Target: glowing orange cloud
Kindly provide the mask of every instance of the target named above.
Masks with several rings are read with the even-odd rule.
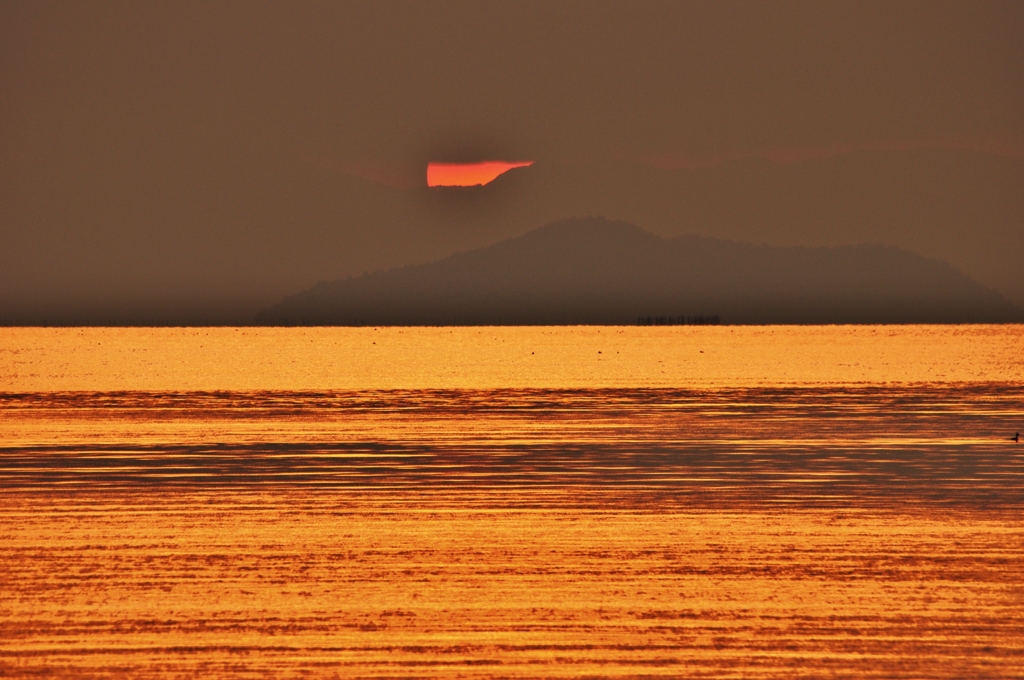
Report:
[[[532,161],[515,162],[495,161],[486,161],[482,162],[464,164],[456,163],[428,163],[427,170],[427,183],[429,187],[442,186],[468,186],[485,185],[512,168],[528,166],[532,165]]]

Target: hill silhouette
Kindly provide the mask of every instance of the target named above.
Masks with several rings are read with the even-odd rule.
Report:
[[[371,181],[326,164],[283,154],[265,163],[241,163],[228,154],[201,172],[181,174],[172,183],[139,173],[96,173],[96,182],[62,203],[50,201],[47,194],[13,183],[0,207],[5,240],[0,252],[0,323],[246,323],[260,310],[314,283],[432,261],[502,241],[572,215],[601,215],[643,226],[658,236],[673,238],[689,233],[730,240],[788,246],[829,247],[860,243],[885,243],[946,262],[1024,309],[1024,160],[966,151],[920,150],[853,153],[786,164],[749,158],[714,167],[668,170],[622,161],[567,165],[538,160],[534,166],[512,170],[485,187],[470,188],[398,188]]]
[[[642,225],[655,234],[668,237],[691,233],[727,239],[787,246],[829,247],[861,243],[884,243],[950,263],[973,279],[1000,292],[1018,307],[1024,307],[1024,266],[1024,160],[956,149],[916,149],[901,151],[863,151],[784,164],[757,158],[741,159],[717,166],[686,169],[661,169],[637,163],[613,161],[567,166],[542,163],[511,171],[487,187],[497,205],[506,194],[517,211],[518,224],[535,227],[572,215],[600,215]]]
[[[632,324],[640,317],[718,315],[724,323],[937,323],[1022,321],[1024,315],[999,294],[965,277],[950,265],[890,246],[868,245],[816,248],[755,245],[697,236],[663,239],[628,223],[592,217],[563,220],[491,246],[451,256],[438,261],[319,284],[257,314],[256,323],[292,325]]]

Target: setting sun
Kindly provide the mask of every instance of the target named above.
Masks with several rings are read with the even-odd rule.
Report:
[[[7,247],[0,248],[0,679],[254,677],[569,680],[573,678],[1024,678],[1024,323],[1024,2],[819,2],[795,12],[791,2],[315,2],[135,2],[126,13],[112,1],[0,3],[0,222]]]
[[[508,162],[504,161],[485,161],[476,163],[429,163],[427,167],[427,183],[429,187],[442,186],[471,186],[486,185],[500,175],[514,168],[533,165],[531,161]]]

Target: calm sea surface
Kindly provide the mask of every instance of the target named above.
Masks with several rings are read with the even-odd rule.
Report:
[[[1024,326],[253,329],[0,329],[0,677],[758,677],[1024,678],[1024,446],[1009,439],[1024,428]]]

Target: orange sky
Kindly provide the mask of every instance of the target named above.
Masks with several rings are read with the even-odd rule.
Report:
[[[532,165],[532,161],[509,162],[503,161],[484,161],[476,163],[428,163],[427,170],[427,183],[429,187],[440,186],[467,186],[484,185],[490,182],[503,173],[513,168]]]

